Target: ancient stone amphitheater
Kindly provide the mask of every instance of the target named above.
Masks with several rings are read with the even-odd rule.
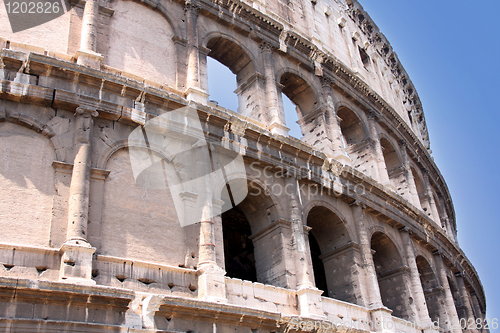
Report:
[[[457,244],[454,208],[445,181],[432,159],[424,114],[416,89],[386,39],[359,3],[353,0],[79,0],[63,15],[36,27],[12,34],[4,7],[0,12],[0,157],[0,332],[292,332],[375,331],[416,333],[444,331],[461,332],[465,323],[482,322],[486,309],[485,296],[477,272]],[[147,123],[184,109],[193,110],[198,119],[199,141],[183,140],[190,147],[204,147],[211,157],[217,149],[232,153],[244,168],[237,173],[230,160],[220,164],[221,181],[201,188],[185,186],[194,176],[180,170],[194,164],[206,175],[212,173],[195,153],[176,154],[175,138],[158,145],[131,139],[131,133],[153,134]],[[227,66],[237,77],[238,110],[227,110],[209,99],[207,56]],[[177,187],[157,186],[134,169],[134,150],[178,174]],[[303,138],[289,136],[282,95],[294,102]],[[184,135],[190,129],[180,117],[173,132]],[[198,216],[197,223],[182,223],[187,216]]]

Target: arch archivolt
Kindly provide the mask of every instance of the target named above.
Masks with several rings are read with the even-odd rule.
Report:
[[[49,141],[54,149],[57,161],[64,161],[66,154],[66,150],[60,137],[56,133],[52,127],[46,122],[41,121],[27,114],[23,113],[8,113],[4,120],[10,123],[17,124],[32,130],[45,136]]]
[[[329,201],[325,198],[321,199],[314,199],[304,204],[302,209],[303,215],[303,225],[307,225],[307,220],[310,212],[313,208],[318,207],[323,207],[329,210],[341,220],[344,226],[348,233],[349,239],[353,241],[357,239],[353,221],[349,221],[341,211],[334,203]]]
[[[396,153],[397,156],[400,164],[400,166],[403,162],[399,145],[395,139],[391,136],[384,132],[379,132],[379,138],[380,140],[384,139],[388,141],[393,148]]]
[[[393,234],[397,231],[391,227],[387,227],[382,225],[377,224],[372,226],[368,229],[368,233],[370,240],[372,239],[374,234],[378,232],[382,233],[383,234],[390,239],[390,240],[394,245],[398,252],[398,254],[402,261],[401,262],[405,264],[406,260],[404,260],[404,253],[402,247],[401,249],[401,244],[400,240]],[[377,223],[382,223],[378,221],[378,219],[377,218]]]
[[[245,53],[250,59],[254,65],[256,70],[262,67],[260,62],[257,60],[261,57],[256,56],[254,53],[247,45],[253,45],[254,42],[244,37],[246,41],[250,41],[252,43],[243,43],[239,40],[229,34],[225,33],[220,30],[214,30],[212,31],[208,31],[201,39],[200,45],[208,48],[208,43],[214,38],[222,38],[227,40],[233,43],[244,51]]]

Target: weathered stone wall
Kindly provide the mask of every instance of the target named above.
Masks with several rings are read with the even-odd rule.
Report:
[[[387,41],[356,1],[152,1],[145,2],[88,0],[77,4],[69,13],[40,27],[14,34],[8,30],[4,8],[0,9],[0,156],[0,295],[0,331],[89,331],[292,332],[298,320],[345,324],[359,332],[384,330],[374,324],[384,322],[392,332],[436,332],[430,322],[439,317],[447,331],[460,332],[458,318],[482,319],[485,312],[485,298],[477,273],[457,244],[453,206],[445,181],[430,156],[427,133],[418,96]],[[188,186],[174,193],[147,178],[134,177],[130,159],[130,149],[143,149],[145,158],[163,160],[165,168],[175,169],[196,161],[193,154],[175,162],[166,147],[147,148],[128,140],[129,134],[156,117],[188,105],[198,113],[205,140],[211,145],[224,147],[243,158],[246,174],[226,174],[232,189],[249,189],[245,199],[231,208],[239,218],[233,221],[230,215],[216,214],[184,228],[176,204],[180,200],[199,203],[205,198],[204,210],[217,212],[229,205],[226,184],[218,184],[202,193]],[[227,110],[209,102],[206,57],[214,57],[237,75],[239,110]],[[303,140],[289,137],[280,93],[286,95],[296,104]],[[231,275],[234,262],[241,264],[244,280]],[[231,222],[239,239],[229,241],[225,229]],[[317,327],[302,327],[302,331],[317,331]],[[190,178],[179,172],[177,181]]]

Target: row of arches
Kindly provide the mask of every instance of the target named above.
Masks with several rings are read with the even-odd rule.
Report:
[[[90,223],[101,228],[100,235],[95,232],[95,227],[89,225],[89,239],[94,245],[96,239],[100,238],[100,253],[118,256],[127,256],[131,253],[140,254],[153,260],[182,261],[183,251],[178,250],[186,246],[185,241],[188,237],[188,231],[181,228],[174,222],[168,223],[169,235],[176,235],[170,243],[161,242],[162,236],[158,231],[165,232],[165,220],[169,220],[169,211],[165,209],[165,195],[151,191],[147,193],[133,189],[134,182],[130,171],[125,168],[129,160],[124,148],[109,156],[106,166],[113,172],[105,183],[103,202],[105,206],[101,223]],[[286,257],[285,252],[290,245],[285,243],[293,238],[288,234],[286,220],[282,229],[262,235],[261,231],[280,220],[289,218],[278,203],[278,199],[256,180],[252,180],[248,196],[239,204],[221,215],[224,262],[227,276],[245,280],[256,281],[281,287],[295,288],[297,283],[283,264],[293,264],[294,260]],[[307,245],[308,259],[310,263],[310,273],[316,286],[323,291],[325,296],[364,306],[362,283],[359,272],[360,268],[359,240],[354,227],[336,208],[330,205],[310,202],[307,209],[303,208],[304,224],[310,228]],[[384,305],[392,310],[395,316],[407,319],[411,319],[411,302],[408,289],[407,264],[394,236],[375,228],[371,234],[370,243],[381,296]],[[423,254],[415,258],[431,319],[442,318],[443,282],[437,278],[436,269]],[[42,135],[10,123],[2,123],[3,133],[19,135],[35,142],[46,142]],[[459,287],[450,276],[447,281],[460,315],[464,315]],[[45,205],[47,221],[35,225],[41,227],[51,226],[50,206]],[[146,203],[149,208],[147,212],[150,216],[145,220],[141,207]],[[162,248],[147,246],[152,239],[157,239]],[[47,162],[42,171],[53,174],[51,163]],[[5,241],[12,239],[13,235],[5,232]],[[54,183],[43,177],[43,185]],[[126,193],[126,199],[116,196],[117,193]],[[32,229],[22,228],[27,231],[26,238],[28,244],[29,233]],[[140,249],[133,248],[138,244],[144,244]],[[2,170],[2,174],[7,177],[9,172]],[[42,240],[39,232],[35,239]],[[132,238],[123,239],[124,234]],[[10,140],[8,135],[3,140]],[[153,219],[158,224],[152,225]],[[38,177],[36,171],[33,177]]]
[[[387,184],[391,189],[405,198],[453,235],[451,224],[440,219],[447,218],[446,207],[427,177],[410,157],[406,147],[399,144],[396,139],[378,129],[378,135],[374,137],[369,128],[369,117],[349,104],[339,100],[331,111],[320,111],[326,101],[326,96],[319,91],[306,75],[297,70],[283,69],[278,71],[273,79],[281,91],[277,103],[285,113],[285,118],[292,112],[300,129],[302,140],[332,155],[342,153],[351,161],[352,166],[384,183],[384,176],[376,173],[387,173]],[[237,87],[235,91],[238,95],[238,112],[260,121],[269,122],[264,111],[265,105],[259,104],[268,97],[269,91],[266,90],[265,81],[271,78],[256,79],[255,75],[258,71],[258,59],[250,51],[228,36],[216,35],[208,39],[207,46],[210,50],[208,55],[228,68],[235,74]],[[380,141],[384,166],[382,172],[374,161],[376,158],[374,150],[370,145],[370,139]],[[340,138],[343,152],[335,151],[334,140],[336,130],[331,128],[339,123]],[[293,103],[295,110],[284,109],[285,98]],[[212,87],[224,87],[214,81],[208,88],[209,92]],[[318,116],[318,112],[326,112],[324,117]],[[231,92],[225,92],[223,96],[228,96]]]
[[[328,204],[322,205],[313,205],[304,218],[306,225],[311,229],[308,233],[308,249],[311,272],[315,287],[324,292],[323,296],[367,307],[361,271],[361,259],[356,231]],[[269,250],[256,249],[263,244],[252,244],[252,235],[260,230],[251,219],[246,218],[252,214],[250,207],[259,209],[256,202],[250,195],[243,203],[222,214],[224,245],[224,256],[226,276],[239,279],[271,284],[283,287],[290,287],[277,280],[271,281],[267,278],[280,273],[270,271],[277,269],[275,265],[269,264],[270,256]],[[410,268],[397,239],[383,228],[375,227],[371,231],[370,245],[382,303],[391,310],[393,316],[412,321],[416,320],[415,305],[416,300],[411,288]],[[417,253],[415,259],[420,282],[424,295],[425,303],[430,319],[434,322],[443,322],[451,318],[445,307],[445,287],[440,279],[433,259],[422,253]],[[453,275],[448,272],[445,280],[453,295],[454,305],[460,319],[471,315],[479,318],[481,314],[467,313],[463,298]],[[262,197],[261,200],[272,200],[272,197]],[[267,205],[260,204],[260,209]],[[273,215],[278,213],[273,211]]]

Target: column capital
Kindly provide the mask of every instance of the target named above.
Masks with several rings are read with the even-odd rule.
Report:
[[[259,46],[262,52],[270,52],[272,51],[277,47],[274,45],[270,42],[266,41],[262,41]]]
[[[187,13],[191,13],[197,15],[198,15],[198,13],[201,8],[195,0],[186,0],[185,3],[184,7],[184,11]]]
[[[76,108],[76,114],[81,115],[89,115],[92,117],[98,117],[99,114],[96,108],[85,106],[80,106]]]
[[[371,110],[367,111],[367,113],[368,119],[373,120],[378,120],[380,116],[380,113],[378,111],[372,110]]]
[[[321,84],[323,88],[331,88],[331,86],[334,82],[333,80],[327,77],[323,76],[321,76],[320,79]]]

